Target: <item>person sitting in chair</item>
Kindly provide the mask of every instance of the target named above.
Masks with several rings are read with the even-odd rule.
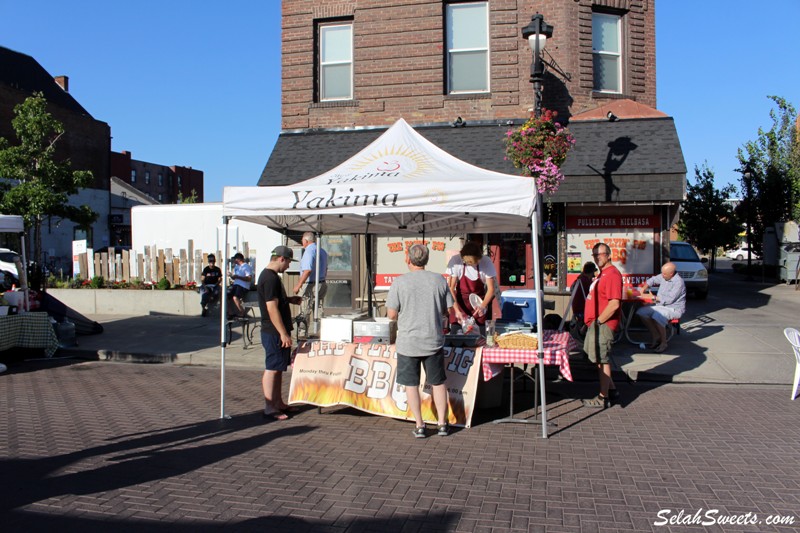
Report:
[[[219,297],[222,272],[220,268],[216,266],[215,254],[208,254],[208,265],[203,270],[200,277],[201,287],[201,314],[204,318],[207,314],[209,305],[215,301]]]
[[[636,312],[652,335],[652,341],[650,348],[661,354],[667,347],[666,325],[670,320],[679,319],[685,311],[686,297],[686,290],[684,282],[676,270],[676,264],[669,262],[662,266],[660,274],[652,277],[643,282],[640,287],[643,293],[650,287],[658,286],[659,288],[654,305],[643,306]]]
[[[244,300],[247,293],[250,289],[253,278],[253,268],[245,261],[242,253],[237,253],[233,256],[234,268],[231,277],[233,284],[228,289],[227,295],[233,302],[236,308],[236,315],[243,318],[246,314],[246,310],[244,306]]]

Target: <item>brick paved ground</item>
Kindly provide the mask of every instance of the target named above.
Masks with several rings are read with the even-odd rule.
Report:
[[[444,438],[412,439],[410,423],[363,414],[351,409],[308,410],[285,422],[264,423],[260,415],[260,374],[254,371],[228,370],[228,411],[234,418],[220,422],[218,369],[73,361],[64,364],[27,362],[0,376],[0,424],[5,430],[0,441],[0,501],[4,531],[294,531],[366,532],[463,531],[629,532],[648,531],[795,531],[797,526],[654,526],[661,508],[690,514],[719,508],[719,516],[752,512],[762,521],[774,514],[791,517],[800,525],[800,401],[790,402],[788,387],[659,386],[627,385],[622,388],[625,404],[598,413],[569,398],[589,397],[594,392],[594,384],[553,383],[550,405],[559,427],[549,440],[541,440],[539,427],[514,424],[494,425],[485,421],[505,411],[480,411],[476,426]]]

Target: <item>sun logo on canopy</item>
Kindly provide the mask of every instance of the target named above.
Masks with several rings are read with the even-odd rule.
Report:
[[[385,175],[411,180],[422,176],[426,170],[432,168],[427,156],[403,145],[397,146],[393,145],[381,149],[371,154],[364,155],[350,166],[351,171],[359,173],[369,172],[380,173],[377,177]]]
[[[436,204],[443,204],[447,199],[447,194],[443,191],[439,189],[429,189],[423,192],[423,196],[427,197],[431,203]]]

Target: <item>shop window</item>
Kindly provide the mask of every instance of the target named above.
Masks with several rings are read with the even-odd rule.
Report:
[[[592,22],[593,70],[593,87],[594,91],[617,93],[622,92],[622,16],[605,13],[593,13]]]
[[[489,17],[488,2],[472,2],[466,3],[448,4],[446,10],[447,90],[448,94],[489,92]]]
[[[353,22],[322,23],[318,27],[318,67],[317,72],[318,80],[318,97],[321,102],[327,101],[350,100],[354,99],[353,80]]]
[[[76,226],[73,229],[73,240],[86,240],[89,247],[92,247],[93,237],[93,232],[92,228],[84,228]]]

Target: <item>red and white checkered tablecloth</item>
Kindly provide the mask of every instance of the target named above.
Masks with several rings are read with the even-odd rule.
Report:
[[[524,349],[511,349],[483,346],[482,351],[482,360],[484,381],[488,381],[501,372],[505,364],[519,363],[538,364],[538,350]],[[544,364],[558,366],[562,376],[569,381],[573,380],[568,357],[570,349],[578,345],[567,331],[562,332],[546,330],[543,333],[543,348]]]

